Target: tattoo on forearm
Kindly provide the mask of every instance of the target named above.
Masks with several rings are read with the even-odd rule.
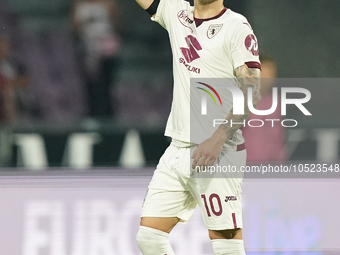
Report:
[[[242,91],[244,95],[245,101],[244,110],[245,108],[245,115],[234,115],[232,109],[226,119],[229,123],[219,126],[226,132],[227,138],[231,137],[239,128],[244,124],[230,125],[231,120],[234,123],[238,122],[242,123],[249,117],[251,113],[248,107],[248,88],[251,87],[253,95],[252,96],[254,108],[259,103],[261,99],[260,84],[261,73],[259,69],[255,68],[249,68],[245,65],[242,66],[235,69],[235,75],[237,79],[237,85]]]

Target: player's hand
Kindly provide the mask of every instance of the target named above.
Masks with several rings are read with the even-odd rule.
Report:
[[[200,144],[198,146],[194,152],[192,156],[193,161],[192,168],[192,169],[196,169],[196,167],[206,167],[213,166],[215,162],[221,153],[226,137],[225,132],[222,130],[217,130],[211,137]]]

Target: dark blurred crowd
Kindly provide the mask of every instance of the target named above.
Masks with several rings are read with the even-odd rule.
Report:
[[[39,115],[35,106],[35,100],[34,96],[29,89],[30,85],[30,81],[24,65],[13,56],[11,50],[11,44],[9,38],[4,35],[0,35],[0,102],[1,106],[0,111],[0,123],[9,124],[16,124],[17,119],[23,119],[29,116]]]
[[[112,0],[77,0],[73,6],[72,19],[72,28],[75,35],[78,47],[78,51],[86,79],[89,103],[89,114],[93,117],[108,117],[113,116],[115,111],[113,108],[110,97],[110,90],[115,82],[119,65],[118,53],[120,48],[120,38],[119,33],[120,29],[119,16],[119,9],[117,3]]]
[[[73,5],[70,19],[74,42],[74,46],[78,62],[78,66],[81,71],[81,79],[84,84],[86,110],[83,117],[106,118],[112,119],[116,112],[112,100],[111,91],[115,84],[119,67],[119,60],[118,55],[121,43],[120,37],[119,8],[114,0],[76,0]],[[0,20],[4,33],[0,35],[0,124],[11,125],[39,119],[49,113],[40,114],[40,108],[44,108],[48,102],[40,103],[37,98],[44,94],[38,86],[44,86],[46,92],[48,83],[53,83],[49,86],[59,86],[59,90],[63,88],[58,85],[61,74],[56,65],[52,71],[54,63],[44,70],[40,70],[41,75],[45,72],[45,79],[41,78],[41,85],[37,86],[34,82],[39,68],[38,59],[33,48],[27,50],[32,52],[30,61],[35,60],[34,66],[28,71],[27,61],[22,61],[26,56],[16,57],[22,53],[11,48],[17,37],[12,38],[13,33],[8,32],[6,21]],[[69,105],[61,95],[49,95],[59,101],[50,103],[51,108],[56,104],[61,104],[63,100],[65,105]],[[39,35],[35,43],[39,45],[44,40],[44,35]],[[51,62],[57,62],[60,60],[46,58]],[[54,45],[63,43],[62,39]],[[46,48],[38,51],[46,52]],[[33,74],[35,78],[31,79],[33,69]],[[2,4],[0,10],[4,10]]]

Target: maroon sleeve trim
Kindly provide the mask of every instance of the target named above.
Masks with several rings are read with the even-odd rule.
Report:
[[[243,144],[237,145],[237,149],[235,150],[240,151],[247,149],[246,148],[246,146],[244,142]]]
[[[261,64],[259,62],[251,61],[252,62],[248,62],[244,63],[246,64],[248,68],[257,68],[261,70],[263,70],[261,68]]]

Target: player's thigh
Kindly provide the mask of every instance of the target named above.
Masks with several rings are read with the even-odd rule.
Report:
[[[202,212],[205,224],[209,230],[214,231],[233,230],[230,232],[235,232],[243,226],[242,217],[242,180],[241,175],[233,175],[218,174],[210,176],[208,172],[206,174],[199,176],[202,178],[192,178],[190,181],[190,188]],[[246,151],[230,152],[224,152],[217,163],[226,166],[233,166],[237,169],[245,165],[246,159]]]
[[[177,219],[182,222],[187,222],[190,218],[197,204],[194,198],[174,168],[178,163],[177,161],[181,152],[175,146],[170,146],[162,157],[159,163],[151,181],[148,190],[143,206],[141,218],[148,218],[148,220],[143,220],[144,223],[153,224],[161,221],[160,225],[164,224],[170,226],[178,222]],[[155,218],[161,218],[156,221]],[[168,217],[172,220],[167,220]]]
[[[180,220],[178,217],[143,217],[142,216],[140,225],[143,226],[155,229],[168,233],[172,232],[171,231],[177,224]]]

